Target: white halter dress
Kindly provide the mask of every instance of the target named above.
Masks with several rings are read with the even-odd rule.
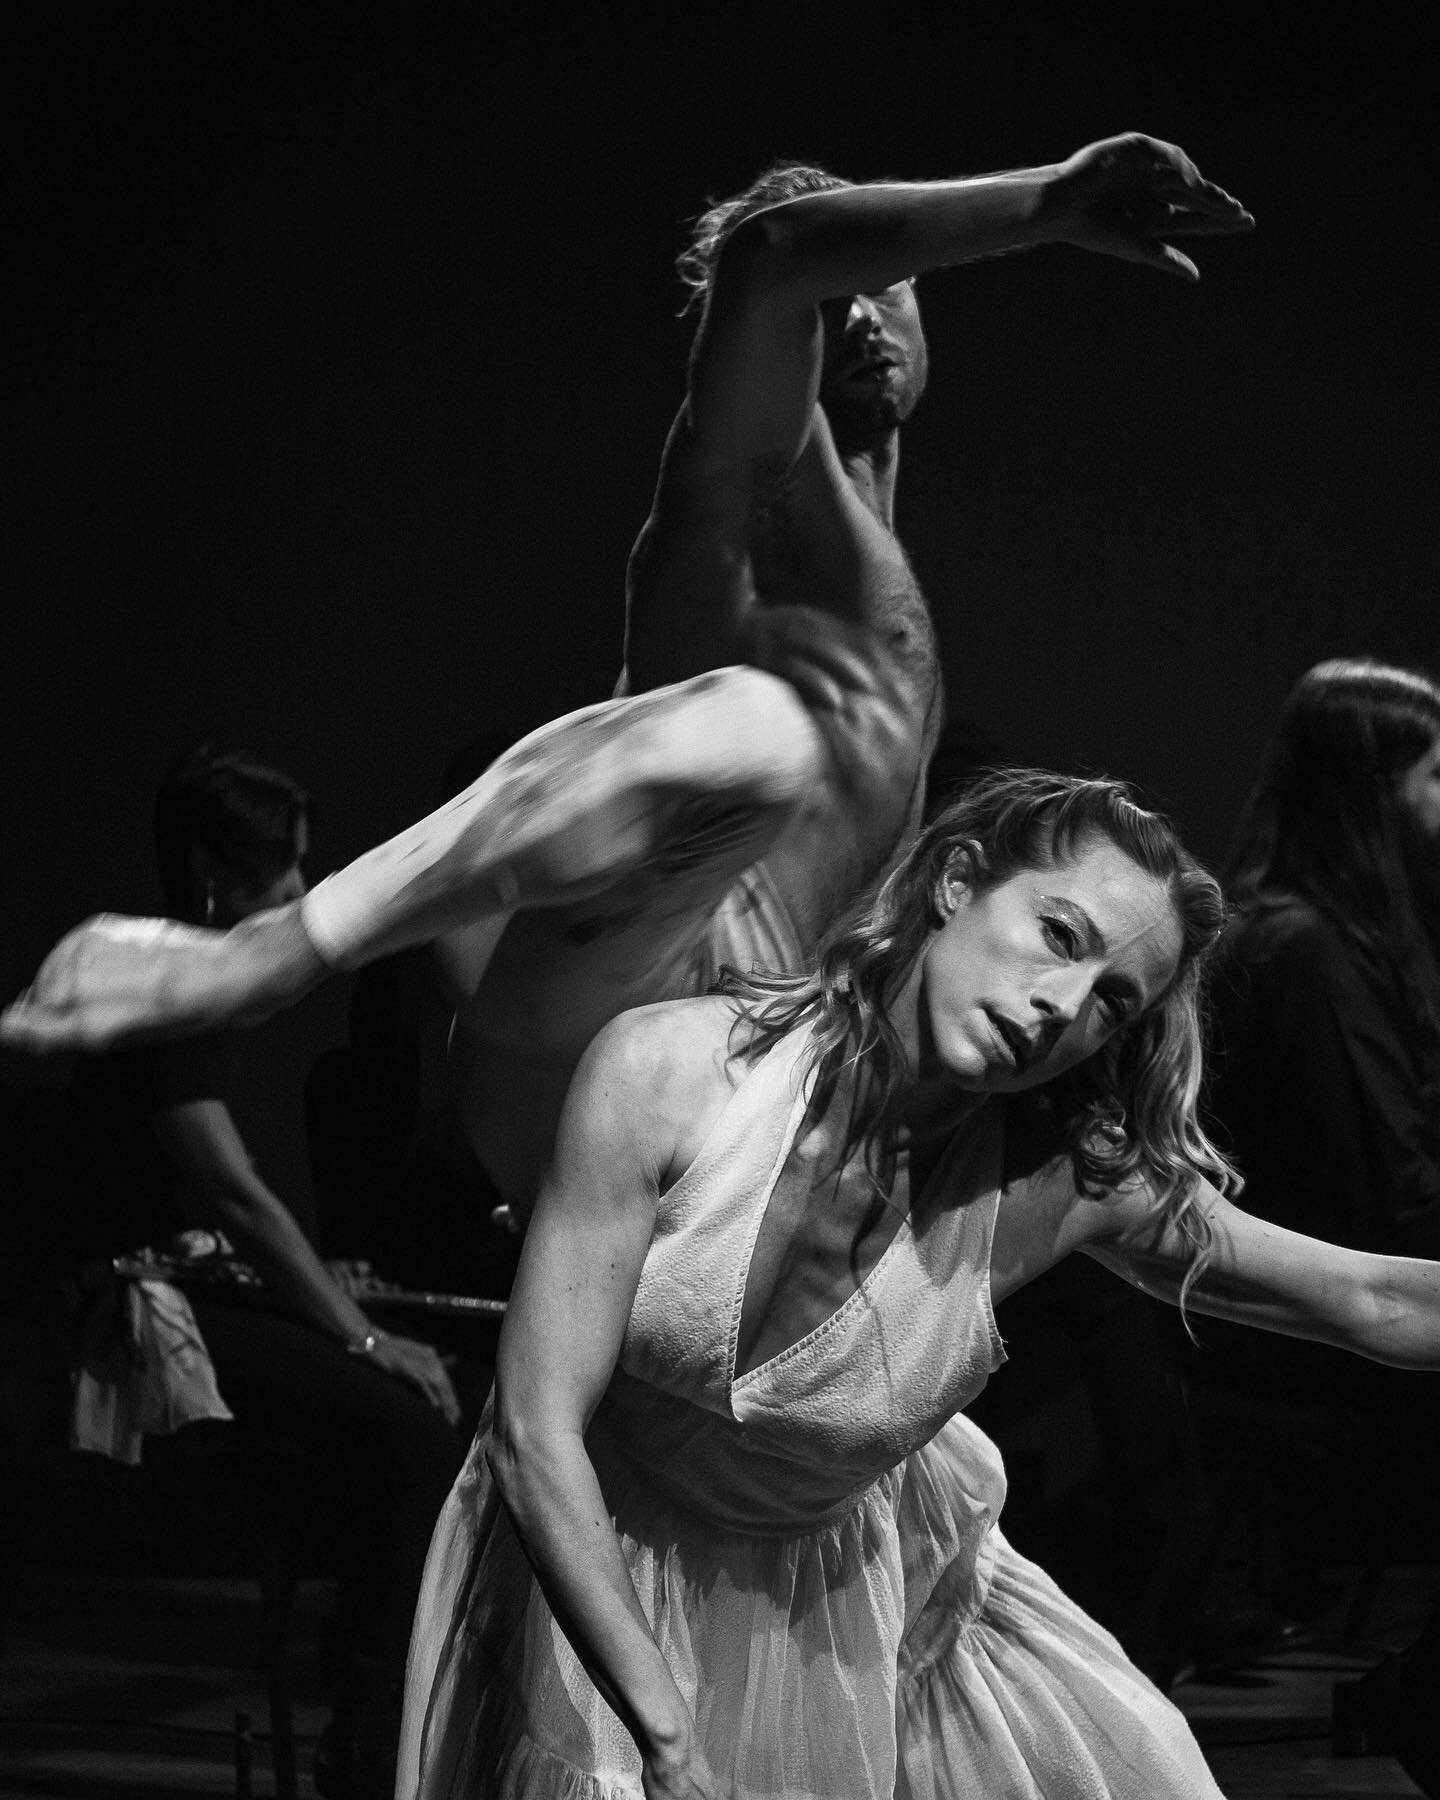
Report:
[[[990,1307],[989,1258],[1000,1184],[999,1109],[986,1108],[952,1141],[933,1176],[948,1196],[918,1236],[907,1221],[851,1299],[794,1346],[737,1378],[734,1352],[751,1256],[768,1201],[804,1114],[808,1041],[797,1033],[745,1074],[692,1166],[662,1199],[617,1372],[586,1438],[643,1610],[691,1708],[720,1790],[741,1800],[961,1800],[1151,1800],[1220,1794],[1180,1714],[1128,1661],[1117,1643],[1006,1543],[996,1527],[1006,1483],[996,1447],[959,1413],[1005,1356]],[[398,1800],[641,1800],[641,1763],[632,1739],[594,1687],[551,1614],[488,1474],[485,1423],[436,1527],[411,1642]]]

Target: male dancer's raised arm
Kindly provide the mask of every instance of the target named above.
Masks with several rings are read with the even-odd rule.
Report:
[[[1173,145],[1133,133],[1089,146],[1062,163],[963,180],[851,186],[816,168],[782,165],[704,215],[680,267],[702,303],[686,398],[668,438],[652,509],[630,560],[624,691],[639,690],[739,660],[770,669],[798,688],[830,736],[831,764],[765,862],[806,948],[841,904],[877,875],[919,810],[921,775],[940,725],[939,668],[928,610],[893,528],[900,428],[924,392],[929,358],[911,277],[982,256],[1049,242],[1070,243],[1194,279],[1196,266],[1169,241],[1179,235],[1243,231],[1252,219]]]
[[[1195,280],[1196,266],[1169,241],[1178,235],[1240,232],[1253,222],[1240,204],[1202,176],[1182,150],[1152,138],[1130,134],[1086,147],[1063,163],[962,180],[850,185],[813,168],[781,167],[705,215],[682,265],[703,303],[686,398],[667,443],[652,513],[631,560],[628,663],[637,686],[677,679],[730,659],[745,615],[755,603],[788,596],[766,592],[754,513],[817,437],[835,478],[846,477],[888,527],[893,526],[893,432],[921,396],[927,357],[910,283],[919,273],[1045,242],[1074,244]],[[810,603],[866,620],[864,597],[825,582]],[[858,465],[879,461],[881,481]]]

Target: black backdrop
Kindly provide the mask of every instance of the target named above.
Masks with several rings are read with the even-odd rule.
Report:
[[[1061,156],[1094,136],[1136,126],[1176,140],[1258,215],[1252,239],[1201,245],[1199,288],[1059,248],[992,261],[924,283],[934,382],[906,440],[899,519],[939,618],[955,719],[1017,757],[1124,773],[1176,814],[1201,854],[1219,855],[1273,709],[1297,673],[1323,655],[1359,650],[1432,666],[1437,658],[1434,108],[1425,38],[1375,8],[1305,18],[1296,8],[1174,25],[1163,9],[1054,23],[1042,10],[915,7],[892,4],[621,11],[295,9],[283,22],[246,8],[51,13],[10,48],[9,249],[15,266],[4,694],[5,991],[15,989],[59,930],[95,908],[151,908],[150,795],[161,764],[200,733],[248,745],[305,780],[320,800],[315,871],[345,859],[429,805],[450,752],[479,730],[516,730],[606,693],[617,668],[624,556],[644,510],[689,342],[670,266],[686,217],[779,153],[815,158],[855,177],[951,175]]]

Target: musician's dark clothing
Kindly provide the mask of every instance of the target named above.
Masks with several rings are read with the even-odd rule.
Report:
[[[218,1034],[118,1051],[79,1062],[72,1079],[69,1098],[67,1159],[71,1176],[67,1225],[71,1251],[77,1257],[108,1257],[162,1244],[179,1232],[202,1223],[150,1124],[154,1115],[176,1105],[212,1100],[231,1105],[232,1093],[227,1040]]]
[[[184,1426],[174,1446],[152,1440],[158,1456],[183,1456],[185,1432],[225,1432],[284,1475],[300,1541],[324,1544],[327,1568],[342,1578],[337,1651],[353,1704],[371,1705],[400,1673],[430,1530],[459,1464],[462,1444],[436,1408],[410,1387],[275,1303],[239,1291],[191,1286],[186,1289],[215,1369],[219,1392],[236,1417],[233,1425]],[[201,1038],[107,1054],[79,1066],[69,1095],[70,1247],[77,1261],[158,1243],[186,1228],[209,1224],[165,1155],[152,1121],[169,1108],[207,1099],[229,1104],[226,1040]]]
[[[1246,1179],[1245,1208],[1294,1229],[1351,1247],[1392,1254],[1440,1258],[1440,1106],[1427,1081],[1399,965],[1375,957],[1317,909],[1294,897],[1277,896],[1258,904],[1230,930],[1214,989],[1217,1032],[1212,1103]]]

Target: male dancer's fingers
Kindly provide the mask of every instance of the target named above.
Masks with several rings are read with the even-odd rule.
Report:
[[[1204,177],[1194,162],[1179,146],[1138,134],[1130,134],[1102,147],[1102,164],[1121,169],[1129,169],[1155,191],[1184,199],[1186,204],[1217,212],[1245,210],[1242,204],[1217,184]]]
[[[1200,271],[1193,261],[1169,244],[1159,243],[1154,246],[1155,255],[1145,259],[1162,272],[1173,274],[1192,282],[1200,280]]]
[[[1175,274],[1190,281],[1198,281],[1201,273],[1192,259],[1170,242],[1170,238],[1225,235],[1250,228],[1244,224],[1188,218],[1171,207],[1156,209],[1153,223],[1127,222],[1133,235],[1128,246],[1118,241],[1109,246],[1115,255],[1156,268],[1163,273]]]
[[[28,989],[0,1013],[0,1048],[33,1058],[77,1052],[94,1053],[110,1048],[119,1034],[123,1022],[106,1011],[67,1003],[52,1004],[35,997],[33,988]]]
[[[1179,148],[1156,140],[1139,139],[1128,160],[1123,155],[1115,160],[1118,169],[1131,168],[1138,183],[1158,197],[1169,200],[1185,210],[1221,219],[1235,219],[1243,230],[1253,223],[1253,218],[1241,202],[1216,183],[1204,177],[1191,159]]]
[[[1218,229],[1245,230],[1253,228],[1255,218],[1239,200],[1215,184],[1204,180],[1192,168],[1187,172],[1174,169],[1163,170],[1153,186],[1156,195],[1173,203],[1182,213],[1211,220]]]
[[[1113,234],[1100,246],[1111,256],[1195,282],[1200,278],[1198,266],[1188,257],[1169,243],[1144,233]]]
[[[1128,213],[1158,206],[1167,207],[1175,220],[1195,221],[1193,228],[1235,232],[1253,229],[1254,219],[1241,202],[1218,185],[1204,178],[1191,160],[1175,147],[1147,141],[1147,149],[1154,154],[1148,161],[1143,150],[1136,174],[1136,192],[1121,203],[1121,211]]]
[[[57,1022],[48,1011],[33,1000],[31,989],[27,989],[0,1013],[0,1047],[25,1055],[43,1055],[75,1046],[63,1041],[63,1025],[57,1031]]]
[[[1115,234],[1096,243],[1096,247],[1117,258],[1195,282],[1201,277],[1198,267],[1190,258],[1167,242],[1145,234]]]
[[[1085,147],[1061,166],[1054,196],[1060,218],[1068,220],[1059,234],[1067,241],[1194,281],[1199,273],[1194,263],[1167,241],[1175,235],[1225,235],[1250,230],[1254,219],[1237,199],[1201,176],[1191,159],[1178,147],[1138,133],[1129,133]]]
[[[1181,233],[1192,236],[1233,235],[1251,231],[1254,227],[1254,218],[1246,212],[1222,215],[1191,212],[1182,207],[1174,207],[1170,220],[1164,228],[1167,233]]]
[[[165,920],[113,914],[98,914],[65,936],[47,956],[29,990],[8,1010],[0,1027],[0,1043],[35,1055],[67,1050],[97,1052],[118,1044],[190,1035],[224,1025],[253,1023],[298,997],[327,972],[304,933],[294,904],[257,914],[226,933]]]
[[[105,1048],[109,1040],[105,1008],[85,1004],[86,979],[92,965],[94,940],[119,922],[114,915],[101,914],[71,931],[49,952],[31,984],[0,1015],[0,1043],[10,1050],[39,1055],[72,1050],[91,1050]]]
[[[1228,235],[1250,229],[1254,225],[1249,215],[1205,216],[1188,213],[1182,208],[1148,193],[1126,199],[1116,212],[1112,234],[1102,246],[1112,254],[1197,281],[1200,273],[1193,261],[1170,243],[1172,237]]]

